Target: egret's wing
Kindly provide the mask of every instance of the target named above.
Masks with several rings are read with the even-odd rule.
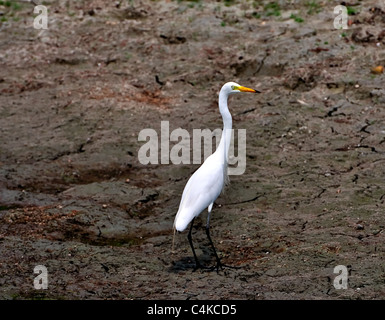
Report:
[[[209,157],[197,171],[193,175],[189,180],[184,189],[179,209],[175,219],[175,226],[178,231],[183,231],[192,220],[193,218],[197,216],[212,203],[216,200],[222,190],[224,182],[224,168],[223,163],[219,162],[218,163],[214,157]]]

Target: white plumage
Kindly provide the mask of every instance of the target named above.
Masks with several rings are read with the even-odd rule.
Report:
[[[194,219],[206,208],[208,208],[208,215],[206,227],[206,232],[212,246],[217,262],[217,269],[222,265],[210,237],[209,230],[209,223],[210,215],[214,202],[218,197],[223,189],[228,179],[227,173],[228,153],[231,139],[232,119],[227,103],[229,95],[239,92],[259,92],[242,86],[233,82],[227,82],[221,89],[219,95],[219,108],[223,121],[223,129],[220,142],[216,151],[208,157],[198,170],[191,176],[186,185],[183,192],[179,208],[175,218],[174,225],[175,230],[182,232],[186,229],[190,222],[192,222],[188,237],[194,256],[196,263],[196,267],[202,267],[199,262],[195,253],[191,238],[191,232]]]

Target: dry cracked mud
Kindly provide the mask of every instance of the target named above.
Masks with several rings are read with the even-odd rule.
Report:
[[[338,1],[102,1],[44,1],[48,10],[48,29],[33,29],[33,4],[24,2],[0,1],[0,299],[381,299],[385,297],[384,231],[385,169],[385,99],[384,74],[371,72],[372,67],[385,65],[385,6],[377,1],[354,1],[350,4],[348,29],[335,29],[333,10]],[[229,80],[262,91],[259,95],[238,95],[231,98],[229,104],[235,130],[246,129],[246,171],[230,177],[231,182],[214,206],[211,222],[212,237],[224,263],[240,267],[218,272],[193,271],[194,261],[185,232],[176,235],[176,248],[172,253],[172,226],[184,185],[199,164],[142,164],[138,158],[139,149],[146,143],[137,138],[142,129],[151,128],[160,135],[161,121],[167,121],[171,130],[215,129],[223,126],[216,101],[220,87]],[[192,232],[199,257],[207,265],[215,263],[204,230],[206,212],[202,214]],[[46,266],[49,278],[48,290],[36,290],[33,285],[36,265]],[[349,272],[347,289],[335,290],[333,269],[338,265],[346,266]]]

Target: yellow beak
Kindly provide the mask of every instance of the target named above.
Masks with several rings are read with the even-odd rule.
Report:
[[[240,85],[237,89],[242,92],[247,92],[260,93],[260,91],[259,91],[245,87],[241,86]]]

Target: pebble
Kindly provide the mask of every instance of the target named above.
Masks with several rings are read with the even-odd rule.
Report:
[[[356,226],[356,230],[363,230],[364,228],[365,227],[361,224],[357,224]]]

